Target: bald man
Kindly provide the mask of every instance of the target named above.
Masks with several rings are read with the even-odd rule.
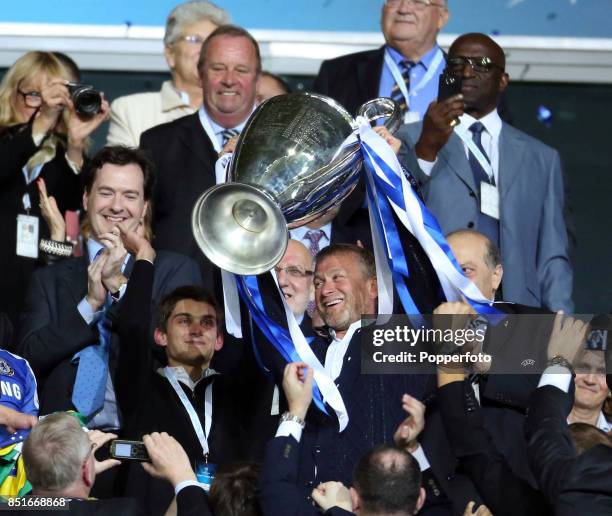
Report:
[[[436,217],[444,233],[473,228],[483,233],[500,248],[504,271],[501,287],[504,300],[531,306],[571,312],[573,308],[572,295],[573,273],[569,258],[568,236],[564,216],[564,188],[559,153],[552,148],[503,122],[497,111],[498,100],[508,85],[504,52],[493,40],[484,34],[473,33],[461,36],[452,44],[447,57],[447,71],[462,77],[462,92],[442,102],[432,102],[422,123],[405,125],[396,135],[402,142],[399,152],[400,162],[421,184],[426,204]]]

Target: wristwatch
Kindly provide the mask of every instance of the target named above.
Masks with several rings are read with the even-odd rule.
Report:
[[[575,378],[575,371],[571,363],[562,356],[560,355],[556,355],[548,361],[548,366],[554,366],[556,365],[564,367],[569,370],[572,375],[573,378]]]
[[[280,423],[288,421],[290,421],[298,423],[302,428],[302,429],[305,428],[305,421],[301,418],[287,411],[282,414],[280,418]]]

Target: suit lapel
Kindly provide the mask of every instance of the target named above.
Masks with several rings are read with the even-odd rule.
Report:
[[[79,303],[87,293],[87,283],[88,277],[87,270],[89,263],[87,252],[82,257],[71,259],[70,258],[67,264],[62,280],[64,287],[70,294],[75,305]]]
[[[462,141],[456,134],[452,134],[446,146],[444,146],[440,152],[440,157],[446,161],[448,165],[459,177],[474,193],[478,194],[479,190],[476,185],[474,180],[473,173],[466,155],[465,149]]]
[[[380,78],[384,64],[384,46],[370,56],[369,59],[359,62],[357,66],[357,75],[358,87],[363,93],[363,98],[370,99],[378,97]],[[355,115],[355,113],[350,114]]]
[[[211,165],[211,155],[213,158],[212,163],[216,162],[216,153],[213,146],[201,125],[198,112],[185,117],[185,124],[182,125],[179,137],[188,152],[195,154],[203,163],[208,169]]]
[[[499,186],[501,198],[506,198],[516,179],[521,174],[528,173],[528,169],[522,170],[522,165],[525,147],[520,134],[510,126],[504,123],[501,130],[499,145]]]

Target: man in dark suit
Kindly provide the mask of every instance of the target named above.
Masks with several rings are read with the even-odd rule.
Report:
[[[326,325],[330,328],[330,338],[316,338],[311,345],[314,352],[341,395],[349,417],[349,425],[340,433],[338,429],[338,422],[330,408],[331,417],[314,410],[309,411],[304,432],[299,477],[301,483],[308,492],[319,482],[333,480],[349,484],[356,459],[375,445],[391,441],[397,425],[403,420],[403,414],[398,401],[405,392],[418,398],[422,397],[424,379],[416,375],[362,375],[360,338],[362,314],[376,314],[377,284],[374,260],[371,252],[353,245],[337,244],[324,248],[317,257],[314,280],[317,309]],[[279,431],[283,429],[282,422]]]
[[[144,132],[141,138],[141,147],[151,156],[158,170],[158,179],[153,198],[153,225],[157,248],[172,250],[194,258],[201,265],[203,274],[207,281],[213,281],[213,267],[197,246],[191,231],[191,213],[196,200],[207,189],[215,184],[215,165],[219,153],[230,138],[241,131],[255,106],[256,85],[261,69],[261,62],[258,44],[246,30],[225,24],[212,32],[202,46],[198,67],[203,89],[203,104],[198,112]],[[219,289],[219,285],[213,285],[214,289]]]
[[[446,0],[417,0],[411,1],[387,0],[382,7],[381,27],[385,38],[385,45],[377,50],[361,52],[347,55],[323,62],[313,86],[314,91],[331,97],[338,101],[353,115],[361,104],[375,97],[390,97],[398,101],[408,115],[406,121],[422,118],[430,102],[437,97],[439,76],[445,65],[443,53],[436,41],[438,33],[448,21],[449,13]]]
[[[132,260],[121,244],[116,226],[121,223],[134,230],[142,223],[152,191],[154,178],[152,165],[141,151],[119,147],[107,147],[95,154],[85,172],[85,191],[83,203],[90,229],[85,257],[67,259],[36,272],[29,287],[20,343],[21,354],[28,359],[42,385],[40,396],[42,414],[63,410],[76,409],[86,417],[90,428],[115,430],[122,426],[113,385],[119,340],[114,321],[132,266]],[[173,253],[160,252],[156,259],[154,301],[180,285],[202,283],[197,264],[187,258]]]
[[[128,439],[141,440],[143,435],[153,432],[167,432],[180,443],[198,473],[200,482],[211,484],[214,473],[199,473],[202,469],[232,462],[243,458],[242,449],[247,445],[240,432],[242,421],[239,416],[244,395],[242,376],[238,372],[231,376],[219,374],[209,366],[213,356],[223,345],[222,322],[222,311],[212,296],[201,288],[190,286],[182,286],[164,296],[157,307],[154,336],[155,344],[163,349],[165,367],[156,369],[150,337],[151,320],[142,310],[151,304],[155,269],[152,258],[155,254],[148,241],[132,232],[125,232],[124,239],[136,257],[133,274],[120,310],[118,325],[121,341],[131,343],[119,350],[117,380],[118,404],[125,416],[124,434]],[[126,492],[142,501],[149,514],[162,514],[172,499],[172,491],[168,485],[147,476],[139,464],[127,466]]]
[[[508,84],[503,50],[488,36],[481,34],[466,34],[457,39],[448,51],[447,66],[449,71],[462,77],[462,93],[430,106],[422,123],[404,125],[396,135],[403,142],[399,150],[399,160],[422,186],[425,203],[437,219],[444,233],[466,228],[473,228],[486,234],[501,250],[505,273],[502,286],[504,300],[531,306],[542,306],[552,310],[572,311],[572,269],[569,259],[568,233],[564,219],[564,189],[559,154],[555,150],[502,122],[497,110],[498,100]]]
[[[332,481],[317,485],[312,491],[312,499],[329,515],[342,515],[358,513],[373,515],[395,514],[405,516],[417,513],[423,504],[426,492],[420,487],[421,477],[417,461],[406,452],[386,445],[369,451],[357,462],[350,490],[340,482]],[[312,504],[305,501],[301,494],[302,490],[298,482],[298,475],[303,423],[312,400],[312,384],[313,370],[307,368],[305,363],[289,363],[285,369],[283,379],[283,390],[288,401],[289,412],[294,418],[284,420],[285,430],[281,430],[268,444],[260,477],[259,500],[265,514],[271,516],[283,516],[290,513],[305,516],[319,514]]]
[[[567,515],[581,513],[592,515],[606,515],[612,513],[612,489],[609,480],[612,468],[612,448],[599,443],[578,456],[570,436],[567,419],[572,407],[573,369],[580,348],[584,346],[587,325],[570,317],[565,319],[558,315],[548,349],[550,361],[540,380],[538,388],[531,397],[525,430],[529,453],[530,463],[546,501],[552,506],[556,515]]]
[[[332,97],[346,108],[352,116],[362,104],[376,97],[390,97],[397,101],[402,108],[405,122],[421,119],[430,103],[437,98],[439,76],[445,65],[443,52],[436,42],[437,34],[447,23],[449,16],[447,0],[417,0],[411,1],[392,0],[384,2],[382,9],[381,25],[386,44],[377,50],[354,53],[323,62],[313,85],[313,91]],[[339,225],[362,226],[369,228],[367,213],[361,209],[365,196],[365,184],[361,180],[354,191],[343,203],[338,219]]]
[[[110,459],[100,462],[96,460],[94,453],[105,443],[118,436],[93,430],[86,434],[75,416],[67,413],[56,413],[45,418],[33,428],[23,446],[23,459],[27,477],[32,486],[34,495],[49,498],[55,498],[59,505],[53,507],[69,507],[70,514],[95,514],[113,516],[128,516],[145,514],[134,499],[126,498],[114,498],[101,500],[89,499],[90,493],[98,474],[120,464],[116,459]]]

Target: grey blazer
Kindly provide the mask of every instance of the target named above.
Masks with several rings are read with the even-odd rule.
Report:
[[[573,313],[572,291],[573,273],[569,257],[568,235],[564,218],[564,191],[562,171],[558,151],[503,122],[499,145],[500,243],[504,273],[502,283],[504,300],[532,306],[543,306],[553,310],[563,309],[567,313]],[[402,126],[396,135],[402,142],[398,160],[421,183],[426,204],[435,216],[445,234],[474,225],[479,211],[479,189],[475,183],[462,141],[454,133],[440,152],[430,177],[420,169],[414,149],[422,130],[422,122]]]

